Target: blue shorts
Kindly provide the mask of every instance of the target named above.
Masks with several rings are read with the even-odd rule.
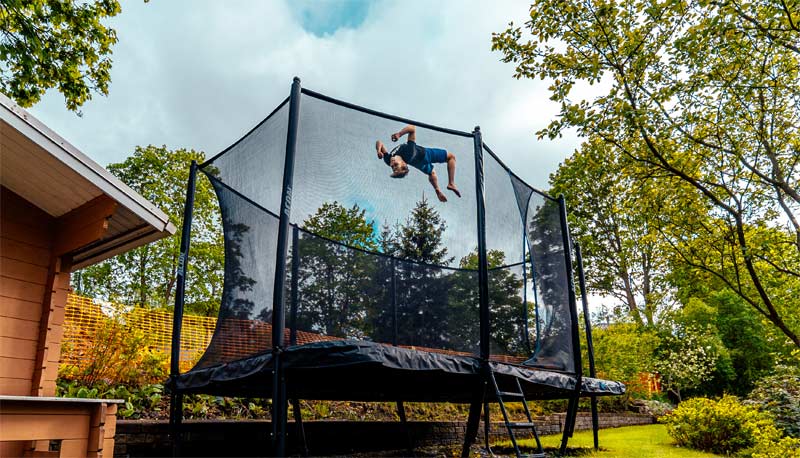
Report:
[[[431,148],[425,147],[425,163],[418,167],[424,174],[430,175],[433,170],[433,163],[447,163],[447,151],[443,149],[437,148]]]

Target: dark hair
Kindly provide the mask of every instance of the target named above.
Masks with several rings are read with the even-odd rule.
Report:
[[[401,169],[397,171],[392,173],[390,176],[393,178],[404,178],[409,172],[409,170],[408,165],[403,165]]]

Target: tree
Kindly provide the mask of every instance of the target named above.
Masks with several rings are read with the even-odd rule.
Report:
[[[640,379],[641,374],[654,372],[654,355],[662,340],[653,328],[643,328],[635,324],[629,323],[614,323],[593,329],[593,341],[596,366],[599,377],[611,380],[622,380],[628,385],[628,391],[641,395],[647,394],[646,387],[641,386]]]
[[[175,282],[179,256],[183,214],[190,161],[203,162],[204,153],[186,149],[169,150],[165,147],[137,147],[134,153],[123,162],[109,165],[108,170],[134,190],[165,212],[178,230],[174,236],[137,248],[82,270],[75,278],[75,288],[78,293],[131,305],[159,308],[171,306],[174,302]],[[197,182],[193,214],[192,237],[187,277],[186,312],[216,317],[221,292],[224,260],[222,235],[217,200],[209,182],[199,174]]]
[[[678,287],[679,301],[684,304],[682,308],[671,313],[671,319],[681,327],[691,327],[705,329],[708,334],[716,336],[726,349],[727,362],[722,358],[718,360],[713,382],[697,388],[707,395],[718,395],[724,392],[744,396],[752,389],[757,380],[768,374],[776,364],[776,358],[787,348],[782,345],[779,332],[776,328],[767,326],[755,310],[746,306],[738,295],[727,289],[716,290],[708,288],[716,285],[698,279],[684,268],[675,270],[670,276]],[[723,367],[726,363],[730,367]]]
[[[0,90],[22,106],[28,107],[39,101],[46,90],[55,87],[64,95],[67,108],[76,112],[92,95],[92,91],[107,95],[110,80],[112,46],[118,41],[115,30],[104,25],[101,21],[116,16],[122,10],[117,0],[98,0],[86,2],[55,0],[30,1],[4,0],[0,3],[0,62]]]
[[[487,250],[487,262],[489,269],[489,300],[492,354],[519,356],[530,356],[533,352],[534,342],[530,342],[532,335],[526,335],[526,306],[530,308],[534,303],[523,304],[522,292],[523,286],[522,276],[518,274],[520,267],[501,267],[506,265],[505,253],[499,250]],[[462,289],[468,293],[461,301],[463,310],[473,312],[461,315],[470,322],[461,324],[452,332],[462,332],[468,330],[477,345],[479,338],[479,302],[476,273],[479,267],[477,250],[462,258],[459,264],[462,269],[472,270],[470,274],[462,275],[465,281]],[[529,322],[533,321],[533,310],[530,310]]]
[[[647,202],[658,197],[647,181],[634,180],[626,167],[630,167],[623,158],[613,153],[613,147],[595,139],[587,142],[560,166],[550,179],[552,194],[563,194],[570,206],[570,227],[573,237],[580,242],[584,256],[588,291],[616,298],[624,305],[630,318],[639,326],[654,325],[659,310],[664,308],[669,295],[669,288],[664,278],[668,259],[667,248],[659,236],[658,217],[642,208],[652,208]]]
[[[349,209],[335,201],[331,203],[325,203],[312,215],[303,222],[303,228],[317,235],[343,243],[348,246],[375,251],[379,244],[374,235],[374,222],[366,220],[365,210],[355,204]]]
[[[800,138],[796,135],[800,117],[800,55],[793,44],[797,41],[797,2],[710,2],[703,0],[661,2],[588,0],[578,1],[539,0],[534,3],[525,29],[532,37],[523,36],[523,28],[512,26],[493,37],[493,47],[517,65],[515,77],[540,77],[552,80],[551,99],[561,104],[561,114],[538,134],[554,138],[570,127],[586,138],[607,143],[614,153],[638,164],[645,178],[664,190],[685,184],[707,211],[698,215],[662,212],[663,237],[683,262],[723,283],[780,330],[796,346],[800,347],[797,327],[786,322],[786,314],[797,314],[799,297],[786,293],[785,285],[800,278]],[[574,100],[574,88],[583,84],[597,85],[591,100]],[[723,258],[705,256],[703,251],[687,249],[698,238],[702,238],[701,246],[714,246]]]
[[[448,248],[442,245],[442,237],[447,226],[437,211],[430,204],[424,195],[412,211],[405,223],[399,227],[394,237],[395,243],[395,255],[401,258],[423,263],[441,265],[448,265],[453,261],[453,257],[448,257]]]
[[[443,267],[452,263],[453,258],[448,256],[448,250],[442,243],[443,234],[446,229],[446,224],[424,196],[416,205],[404,223],[396,227],[391,235],[384,233],[381,238],[386,251],[399,258],[410,262],[397,261],[394,266],[397,283],[396,301],[397,303],[398,341],[405,345],[464,350],[471,350],[463,346],[470,344],[462,339],[462,335],[450,332],[456,316],[455,310],[460,305],[455,300],[453,284],[457,272]]]
[[[304,233],[299,241],[298,289],[300,296],[297,314],[297,328],[322,334],[343,337],[365,339],[373,335],[371,320],[380,297],[373,293],[378,283],[385,284],[378,276],[379,257],[359,250],[374,250],[378,247],[373,232],[374,223],[366,219],[364,210],[355,205],[348,209],[335,201],[330,203],[325,203],[303,222],[302,227],[315,235]],[[339,245],[330,240],[344,244]]]

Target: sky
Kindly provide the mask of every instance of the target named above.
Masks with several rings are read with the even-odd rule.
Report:
[[[109,96],[96,95],[81,108],[82,117],[65,109],[62,95],[53,89],[30,112],[101,165],[123,161],[139,144],[203,150],[208,158],[233,143],[268,114],[288,95],[292,77],[299,76],[304,87],[356,104],[424,122],[468,132],[480,124],[485,142],[522,178],[535,187],[547,190],[549,174],[578,146],[578,138],[568,134],[556,141],[537,141],[535,133],[558,115],[558,106],[548,99],[547,81],[513,79],[514,65],[501,62],[501,53],[491,51],[491,34],[505,30],[510,21],[523,24],[530,4],[523,1],[482,2],[459,0],[416,1],[362,0],[241,1],[169,0],[126,0],[121,14],[108,23],[117,30],[119,40],[114,49]]]

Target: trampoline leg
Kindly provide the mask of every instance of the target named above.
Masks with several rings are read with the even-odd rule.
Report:
[[[596,396],[592,396],[591,399],[592,428],[593,430],[593,444],[595,450],[599,450],[599,441],[598,432],[599,428],[598,407],[598,401]]]
[[[480,416],[483,403],[483,388],[486,383],[481,383],[481,389],[480,396],[471,403],[468,421],[467,424],[462,451],[462,458],[468,458],[471,446],[474,442],[476,438],[479,426]]]
[[[282,457],[286,455],[286,430],[288,407],[286,392],[286,382],[279,369],[276,373],[273,381],[272,416],[271,420],[272,424],[273,456]]]
[[[410,429],[407,422],[407,418],[404,406],[403,401],[397,401],[396,404],[398,415],[406,433],[407,439],[407,450],[410,456],[415,456],[414,449],[414,443],[411,430]]]
[[[490,444],[491,421],[490,412],[490,407],[488,402],[484,402],[484,438],[485,448],[488,454],[493,457],[494,455],[491,449]]]
[[[299,400],[293,398],[292,402],[293,414],[295,422],[295,426],[298,436],[299,442],[301,443],[303,450],[303,456],[308,457],[309,455],[304,427],[302,419],[302,415]]]
[[[172,391],[170,398],[170,432],[172,440],[172,456],[175,457],[181,456],[182,429],[183,399],[183,393]]]
[[[561,455],[565,454],[569,437],[571,437],[574,430],[574,424],[576,420],[578,404],[578,397],[573,397],[569,399],[567,411],[565,417],[565,421],[560,450]]]

